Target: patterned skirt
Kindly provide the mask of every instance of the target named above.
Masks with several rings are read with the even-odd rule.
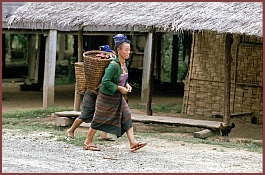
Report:
[[[125,100],[123,96],[120,92],[115,92],[114,96],[107,95],[102,93],[98,91],[94,116],[92,121],[91,124],[91,128],[98,130],[99,130],[116,135],[117,137],[121,137],[126,131],[132,127],[131,113],[130,112],[128,105]]]
[[[81,115],[77,118],[81,119],[86,123],[88,123],[92,121],[94,114],[95,110],[95,106],[97,95],[92,93],[90,93],[87,91],[86,91],[83,98],[82,104]]]

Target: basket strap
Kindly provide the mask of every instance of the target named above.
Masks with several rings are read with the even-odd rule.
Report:
[[[116,71],[114,75],[115,78],[117,76],[118,68],[118,63],[114,60],[110,61],[113,62],[115,62],[116,66]],[[99,88],[104,85],[101,83],[97,86],[96,90],[97,89]]]

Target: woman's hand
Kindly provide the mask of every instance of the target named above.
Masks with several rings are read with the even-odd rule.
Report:
[[[128,82],[125,87],[127,88],[128,92],[131,92],[132,88],[129,84]]]
[[[128,93],[128,89],[127,88],[122,86],[118,86],[118,90],[123,94],[127,94]]]

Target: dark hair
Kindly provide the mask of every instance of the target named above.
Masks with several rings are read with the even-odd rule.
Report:
[[[120,48],[120,50],[123,43],[127,43],[130,44],[130,42],[127,42],[125,41],[117,45],[115,45],[115,49],[116,55],[118,53],[117,49]]]

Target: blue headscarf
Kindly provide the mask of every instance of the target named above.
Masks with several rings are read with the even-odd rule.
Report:
[[[129,41],[126,36],[123,34],[118,34],[113,37],[115,45],[115,47],[116,47],[124,42],[130,43],[130,39]]]
[[[110,49],[109,45],[102,45],[104,46],[100,46],[99,49],[101,51],[110,52],[114,52],[114,51]]]

